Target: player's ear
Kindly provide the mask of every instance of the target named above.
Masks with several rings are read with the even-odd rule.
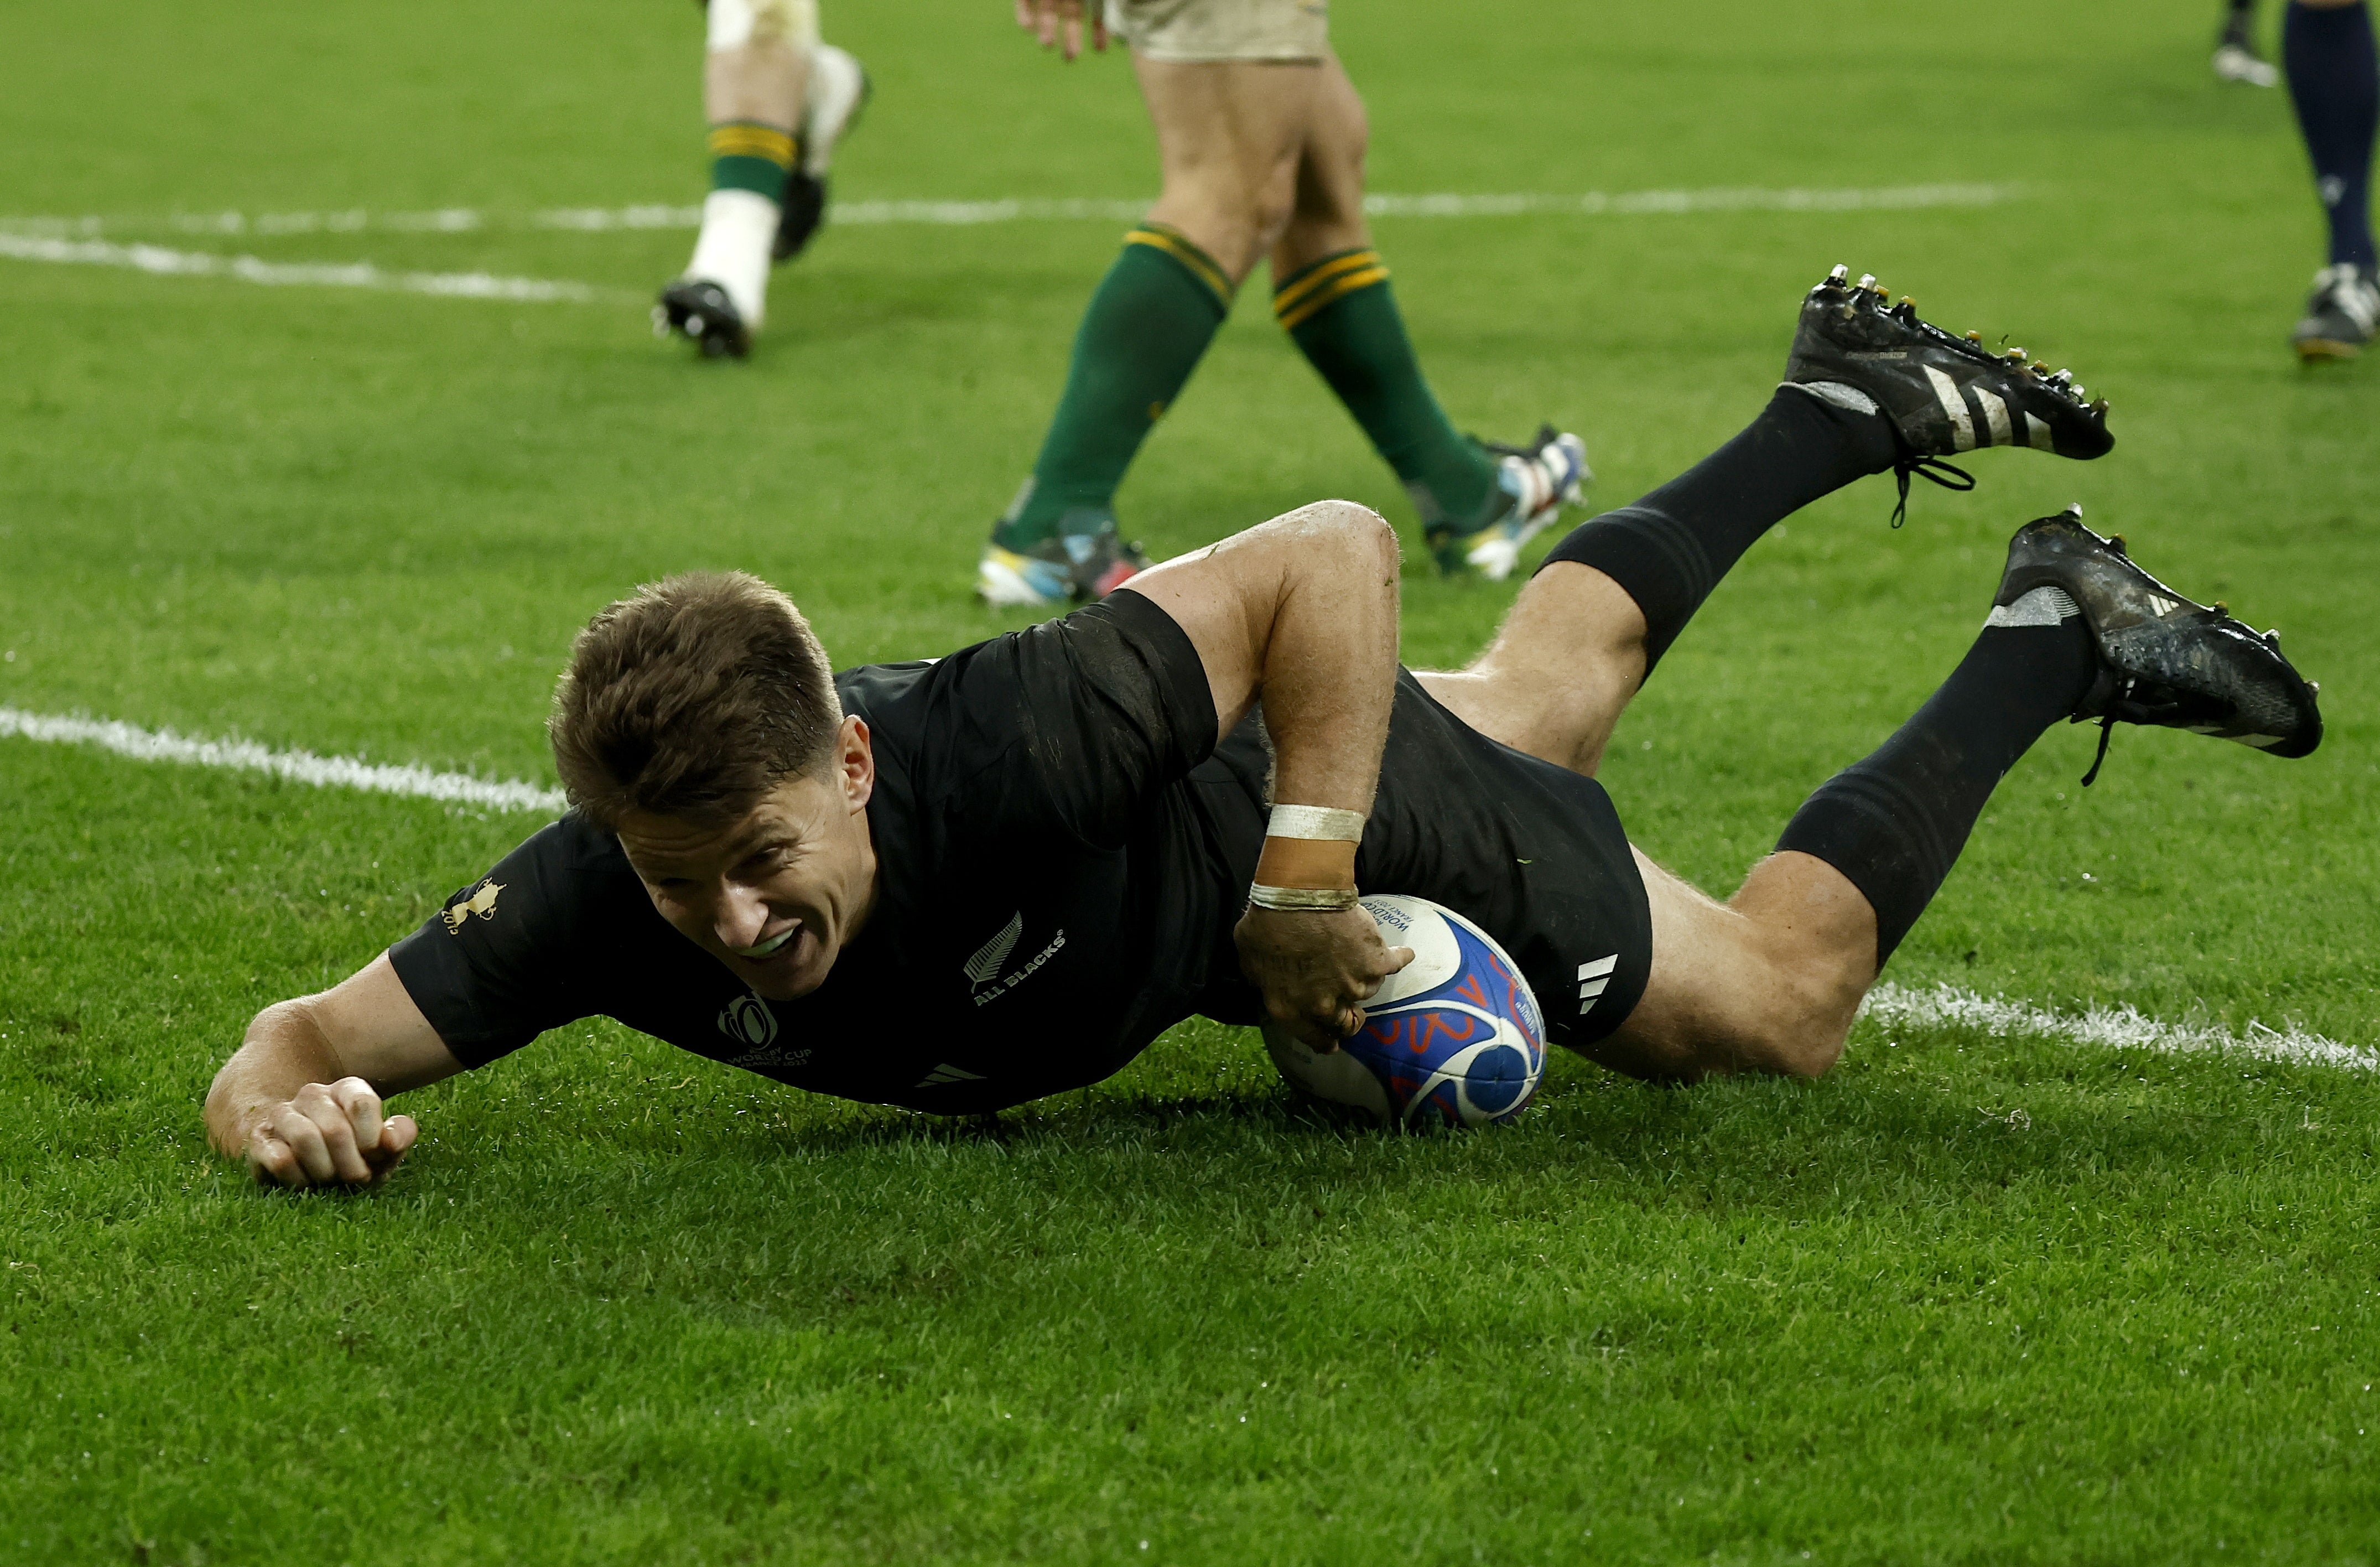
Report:
[[[847,806],[855,813],[865,808],[872,795],[876,773],[869,731],[864,720],[853,714],[844,717],[838,739],[837,767]]]

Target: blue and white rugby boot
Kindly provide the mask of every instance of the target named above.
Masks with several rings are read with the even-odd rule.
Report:
[[[1480,441],[1480,446],[1499,458],[1498,487],[1504,504],[1486,524],[1461,533],[1446,523],[1426,528],[1426,540],[1442,573],[1454,576],[1467,567],[1494,581],[1502,581],[1514,570],[1524,545],[1559,517],[1562,505],[1577,504],[1592,475],[1580,437],[1546,424],[1529,444],[1515,446]]]
[[[1903,454],[1896,468],[1901,495],[1894,525],[1905,515],[1909,479],[1916,473],[1953,490],[1973,489],[1973,478],[1941,459],[1982,446],[2024,446],[2082,461],[2103,456],[2112,448],[2105,399],[2090,399],[2068,370],[2054,372],[2016,347],[1997,354],[1984,347],[1979,332],[1957,337],[1922,320],[1909,298],[1894,305],[1871,275],[1853,281],[1840,264],[1805,297],[1784,379],[1828,400],[1852,407],[1843,389],[1878,407],[1890,419]]]
[[[2301,758],[2317,747],[2323,733],[2315,684],[2303,679],[2281,653],[2277,631],[2256,633],[2228,613],[2227,605],[2203,606],[2170,589],[2131,562],[2120,538],[2103,538],[2082,525],[2080,506],[2027,524],[2014,536],[1990,624],[2026,624],[2029,613],[2058,618],[2079,610],[2095,640],[2101,670],[2071,718],[2102,723],[2099,751],[2084,784],[2096,778],[2115,723],[2168,726],[2241,743],[2279,758]]]
[[[1062,516],[1059,534],[1021,553],[1006,549],[994,541],[988,543],[979,564],[975,593],[989,608],[1052,607],[1100,600],[1151,564],[1136,543],[1121,539],[1113,514],[1096,508],[1075,508]]]
[[[872,91],[872,85],[860,63],[845,50],[822,43],[813,51],[801,122],[796,130],[795,162],[788,170],[782,196],[780,221],[771,247],[772,261],[783,262],[795,256],[806,247],[822,223],[828,198],[828,174],[836,145],[856,125]]]

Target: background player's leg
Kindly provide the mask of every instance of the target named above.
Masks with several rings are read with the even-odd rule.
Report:
[[[2370,218],[2369,189],[2376,125],[2380,127],[2380,65],[2365,0],[2291,0],[2284,14],[2283,54],[2290,91],[2329,225],[2327,264],[2316,277],[2313,294],[2292,338],[2308,359],[2353,356],[2380,325],[2380,292],[2375,292],[2375,250]]]
[[[1594,1051],[1607,1064],[1648,1076],[1683,1076],[1751,1070],[1815,1075],[1834,1063],[1864,991],[1943,881],[1998,782],[2046,728],[2077,711],[2099,669],[2092,636],[2072,601],[2046,589],[1997,610],[1950,679],[1882,747],[1816,790],[1786,828],[1776,853],[1757,865],[1727,905],[1712,901],[1640,856],[1653,917],[1653,962],[1645,995],[1621,1028]]]
[[[1221,267],[1233,291],[1281,237],[1290,220],[1296,188],[1295,170],[1312,127],[1324,80],[1324,66],[1313,61],[1161,61],[1136,55],[1133,65],[1160,143],[1162,188],[1148,221],[1164,225],[1199,247]]]
[[[2227,0],[2226,15],[2213,59],[2214,71],[2219,79],[2270,88],[2277,83],[2278,72],[2260,55],[2254,38],[2255,0]]]
[[[1472,533],[1502,509],[1497,457],[1455,431],[1424,379],[1363,211],[1364,166],[1369,128],[1361,99],[1335,55],[1324,63],[1308,134],[1295,169],[1292,214],[1270,257],[1276,318],[1340,399],[1412,495],[1427,529],[1444,526]]]
[[[1890,425],[1881,413],[1840,405],[1803,387],[1781,386],[1750,426],[1695,468],[1630,506],[1590,519],[1558,544],[1521,595],[1490,648],[1464,672],[1420,676],[1432,694],[1477,730],[1526,752],[1592,775],[1621,711],[1721,577],[1768,528],[1821,495],[1893,465],[1897,453]]]
[[[2380,115],[2380,78],[2375,77],[2374,35],[2365,0],[2291,0],[2284,15],[2284,46],[2291,96],[2305,140],[2330,228],[2328,261],[2369,266],[2376,260],[2368,202],[2376,115]]]
[[[744,342],[731,343],[724,351],[739,353],[765,320],[767,287],[787,171],[792,168],[816,36],[816,10],[812,0],[710,0],[705,70],[705,103],[712,188],[705,202],[700,232],[682,282],[717,284],[736,313],[735,330]]]
[[[1226,315],[1237,286],[1284,225],[1319,67],[1310,63],[1153,61],[1135,55],[1135,67],[1159,138],[1163,193],[1094,293],[1078,330],[1065,387],[1030,478],[995,529],[978,577],[978,593],[992,603],[1040,603],[1108,592],[1141,564],[1115,544],[1111,499],[1140,443],[1181,391]],[[1096,562],[1089,580],[1078,567]]]

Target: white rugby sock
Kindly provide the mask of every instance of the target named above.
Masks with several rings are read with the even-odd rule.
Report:
[[[771,253],[780,217],[780,204],[755,192],[733,188],[711,190],[704,203],[701,229],[685,276],[719,283],[750,331],[757,331],[763,322],[771,259]]]

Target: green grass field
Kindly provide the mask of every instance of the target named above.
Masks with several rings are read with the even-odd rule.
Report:
[[[2236,1051],[2177,1054],[1868,1022],[1830,1080],[1652,1089],[1565,1059],[1529,1116],[1488,1135],[1404,1140],[1335,1129],[1295,1110],[1250,1035],[1190,1025],[1112,1082],[973,1127],[824,1101],[593,1025],[407,1100],[425,1141],[390,1186],[362,1198],[261,1196],[202,1146],[199,1098],[256,1008],[351,972],[536,822],[0,738],[0,1559],[34,1561],[2380,1561],[2380,1076]],[[1900,532],[1879,480],[1791,519],[1730,578],[1624,723],[1604,778],[1649,853],[1724,892],[1813,786],[1911,711],[1972,638],[2015,525],[2075,499],[2175,584],[2274,626],[2325,692],[2329,740],[2294,765],[2168,732],[2127,731],[2087,794],[2088,732],[2058,730],[2009,778],[1962,865],[1887,975],[2042,1005],[2374,1040],[2380,382],[2297,370],[2285,341],[2320,238],[2285,96],[2212,82],[2212,4],[1625,7],[1352,0],[1336,38],[1374,113],[1374,188],[1408,194],[2010,186],[1998,203],[1896,211],[1382,218],[1378,234],[1438,391],[1463,425],[1508,439],[1549,417],[1586,435],[1606,506],[1628,501],[1729,435],[1768,395],[1801,291],[1836,260],[1877,273],[1949,327],[2007,334],[2112,398],[2118,451],[2095,466],[1984,453],[1972,496],[1921,490]],[[776,285],[771,334],[748,365],[702,365],[649,337],[642,301],[685,258],[684,231],[548,232],[504,214],[699,200],[698,24],[684,4],[62,6],[0,8],[0,219],[99,217],[109,243],[586,283],[596,303],[514,303],[0,261],[0,705],[547,782],[542,706],[569,637],[597,605],[669,569],[740,565],[789,587],[843,663],[939,652],[999,629],[965,596],[981,536],[1031,459],[1078,312],[1122,228],[1108,220],[834,226]],[[1153,192],[1153,154],[1123,62],[1038,59],[993,0],[827,8],[878,91],[835,176],[844,200],[1130,198]],[[1250,290],[1120,497],[1127,526],[1164,554],[1327,493],[1411,510]],[[1512,589],[1430,579],[1406,575],[1408,660],[1457,661],[1484,640]],[[471,232],[188,233],[173,215],[455,208],[495,214]]]

